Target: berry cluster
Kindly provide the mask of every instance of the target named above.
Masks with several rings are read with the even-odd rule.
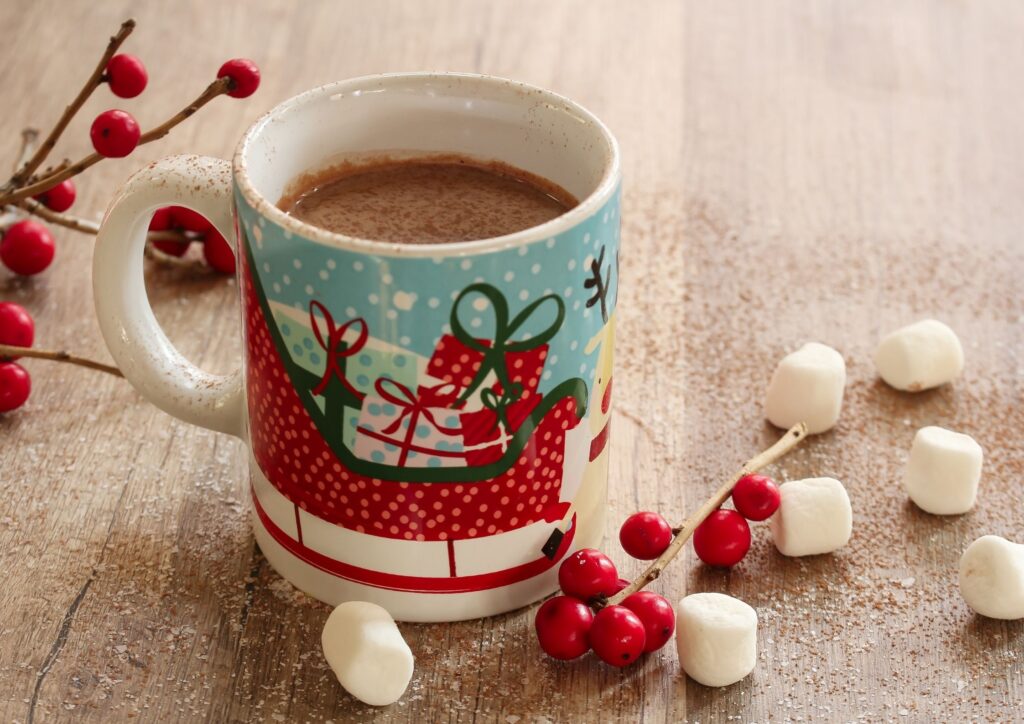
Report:
[[[750,547],[751,537],[748,521],[764,521],[776,511],[780,503],[779,489],[771,479],[765,476],[752,474],[739,479],[732,491],[732,499],[735,510],[719,509],[709,515],[695,530],[693,536],[694,551],[703,562],[711,566],[730,567],[738,563],[744,558]]]
[[[149,225],[149,232],[171,232],[171,239],[150,239],[150,246],[163,254],[174,257],[183,257],[194,242],[202,245],[204,258],[209,266],[220,273],[235,274],[235,258],[230,245],[205,217],[189,208],[177,206],[159,208],[154,214]]]
[[[136,56],[116,52],[136,25],[129,19],[111,39],[91,76],[38,148],[34,146],[39,132],[29,128],[23,132],[23,145],[17,171],[0,189],[0,206],[15,216],[0,227],[0,262],[14,273],[25,276],[39,274],[53,262],[56,248],[54,237],[45,224],[23,216],[31,215],[77,231],[95,234],[99,228],[94,222],[66,214],[76,201],[77,189],[71,178],[104,159],[124,157],[132,153],[137,146],[163,137],[175,126],[191,116],[201,107],[221,94],[241,99],[253,95],[260,83],[260,71],[250,59],[232,59],[221,65],[216,77],[198,97],[165,122],[144,133],[133,115],[121,109],[108,109],[96,116],[89,131],[95,153],[73,163],[69,161],[38,171],[65,129],[93,91],[105,83],[118,98],[133,98],[144,92],[149,80],[145,64]],[[193,243],[201,244],[206,263],[219,273],[234,274],[236,262],[230,245],[205,217],[189,209],[177,206],[158,209],[149,225],[149,248],[169,257],[182,257]],[[11,411],[26,403],[32,388],[28,372],[16,362],[15,350],[7,349],[0,357],[0,413]],[[34,339],[34,322],[26,309],[11,302],[0,302],[0,346],[30,348]],[[119,375],[117,368],[61,352],[34,350],[26,355],[71,362]]]
[[[620,604],[605,605],[606,601],[629,585],[629,581],[620,578],[614,564],[607,555],[594,549],[582,549],[569,556],[559,567],[558,578],[563,594],[548,600],[538,609],[535,624],[540,647],[549,655],[560,660],[576,659],[592,649],[601,660],[617,668],[629,665],[642,654],[658,650],[668,642],[675,630],[675,615],[671,604],[661,595],[648,591],[638,591],[624,598]],[[637,513],[624,522],[619,538],[628,554],[644,560],[656,558],[668,548],[673,536],[672,530],[661,516],[655,513]]]
[[[14,361],[18,357],[6,358],[0,357],[0,413],[8,412],[22,406],[28,398],[31,390],[31,380],[27,371]],[[12,302],[0,302],[0,344],[13,345],[21,347],[31,347],[33,343],[35,326],[32,318],[24,308]]]
[[[613,598],[631,584],[619,576],[615,565],[607,555],[595,549],[582,549],[569,556],[559,567],[558,578],[562,594],[547,600],[536,613],[535,626],[540,646],[548,655],[561,660],[576,659],[592,649],[601,660],[616,667],[627,666],[644,653],[656,651],[666,644],[675,631],[675,612],[669,601],[654,592],[638,590],[617,602]],[[751,474],[740,477],[731,491],[735,510],[719,509],[712,511],[693,531],[694,549],[701,560],[710,565],[733,566],[744,557],[750,546],[750,532],[747,520],[762,521],[770,517],[780,505],[779,490],[771,479],[762,475]],[[627,518],[620,528],[619,540],[626,553],[639,560],[656,560],[663,565],[675,551],[663,557],[682,528],[674,529],[656,512],[638,512]],[[727,487],[715,503],[720,503],[728,493]]]
[[[24,143],[17,171],[0,190],[0,205],[18,214],[27,214],[86,233],[97,233],[98,227],[94,222],[65,214],[76,200],[77,190],[71,178],[104,159],[126,157],[138,146],[163,137],[175,126],[194,114],[201,106],[220,95],[242,98],[250,96],[259,87],[260,71],[252,61],[244,59],[229,60],[220,67],[215,80],[194,100],[167,121],[144,133],[132,113],[117,108],[104,111],[95,117],[90,127],[90,136],[95,153],[73,163],[69,161],[38,171],[72,118],[92,92],[105,83],[118,98],[135,98],[146,89],[149,78],[144,64],[137,56],[116,52],[134,28],[134,21],[128,20],[111,40],[96,69],[40,146],[33,151],[38,132],[28,128],[23,134]],[[51,264],[55,253],[54,239],[48,228],[38,221],[23,219],[8,224],[0,239],[0,262],[14,273],[25,276],[39,274]],[[153,246],[171,256],[182,256],[192,241],[203,241],[206,261],[218,271],[229,273],[234,269],[233,256],[227,243],[208,223],[176,224],[166,220],[154,220],[160,243]]]

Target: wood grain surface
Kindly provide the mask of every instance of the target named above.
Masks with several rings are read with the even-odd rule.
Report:
[[[1024,132],[1024,5],[1012,2],[618,2],[614,0],[501,2],[164,2],[8,0],[0,4],[3,163],[13,162],[21,127],[52,123],[124,17],[140,21],[125,50],[142,55],[150,69],[150,88],[136,101],[96,93],[59,148],[72,158],[88,150],[88,123],[100,109],[125,106],[149,126],[199,91],[226,57],[251,56],[263,68],[264,86],[248,101],[220,99],[162,141],[120,161],[103,162],[80,179],[76,211],[97,218],[118,183],[146,161],[185,150],[225,157],[257,114],[301,90],[336,79],[380,71],[450,69],[510,76],[567,94],[598,113],[618,135],[625,156],[625,200],[608,551],[626,572],[638,573],[616,543],[617,524],[632,510],[655,509],[678,521],[775,433],[762,419],[761,398],[775,360],[809,339],[834,345],[847,359],[849,379],[843,416],[836,430],[812,440],[773,470],[780,479],[830,474],[846,482],[854,505],[854,540],[836,555],[785,560],[757,525],[751,554],[732,572],[703,568],[688,551],[654,586],[673,600],[693,591],[726,591],[754,605],[760,615],[759,664],[751,677],[727,689],[705,689],[682,676],[672,646],[623,671],[610,669],[590,658],[564,665],[541,656],[532,635],[532,610],[454,625],[402,625],[418,664],[403,701],[379,711],[359,704],[340,689],[323,662],[318,639],[328,610],[284,584],[255,548],[246,517],[243,449],[237,441],[176,422],[147,404],[122,380],[56,363],[27,360],[35,389],[27,407],[0,420],[0,718],[13,721],[472,721],[903,721],[1020,720],[1024,706],[1024,624],[975,617],[957,594],[956,565],[963,547],[988,532],[1024,541]],[[197,269],[153,265],[147,271],[151,302],[170,335],[194,361],[216,372],[232,369],[240,352],[235,282]],[[20,302],[36,316],[38,344],[108,359],[92,313],[90,237],[59,230],[57,259],[49,271],[28,281],[0,271],[0,298]],[[960,518],[927,516],[907,502],[899,477],[915,428],[936,423],[976,436],[987,452],[978,507]],[[967,369],[955,385],[917,395],[899,394],[877,381],[870,355],[883,332],[928,315],[947,321],[964,340]]]

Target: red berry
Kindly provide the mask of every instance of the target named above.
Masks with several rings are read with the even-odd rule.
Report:
[[[538,611],[535,620],[535,627],[540,647],[551,657],[562,660],[576,659],[586,653],[590,648],[588,635],[594,617],[590,608],[581,600],[567,596],[556,596],[543,604]]]
[[[622,667],[634,662],[645,649],[645,627],[637,614],[622,605],[611,605],[600,610],[594,618],[590,631],[590,643],[596,655],[611,666]]]
[[[186,207],[178,206],[168,207],[170,214],[170,223],[172,227],[187,231],[200,232],[205,232],[213,226],[210,221],[200,213]]]
[[[618,580],[618,574],[612,561],[604,554],[594,549],[581,549],[565,559],[560,567],[558,576],[561,589],[566,594],[587,601],[597,595],[609,596],[614,594]]]
[[[138,144],[141,133],[139,125],[132,115],[122,110],[113,109],[105,111],[98,115],[91,126],[90,135],[94,149],[102,156],[118,158],[127,156],[135,149]]]
[[[67,179],[44,192],[34,197],[38,201],[50,209],[57,212],[63,212],[69,209],[73,204],[76,198],[76,188],[72,180]]]
[[[106,67],[106,75],[111,91],[116,95],[122,98],[133,98],[142,93],[148,83],[148,75],[144,65],[137,56],[126,54],[119,54],[112,57]]]
[[[239,58],[226,61],[217,72],[217,78],[230,77],[233,83],[233,88],[227,95],[236,98],[244,98],[250,96],[257,90],[260,80],[260,71],[253,61],[246,59]]]
[[[645,645],[643,650],[648,653],[658,650],[666,644],[671,637],[675,629],[675,614],[672,606],[667,599],[660,595],[650,591],[640,591],[629,596],[621,604],[635,613],[641,621],[645,629]]]
[[[28,398],[31,390],[31,380],[27,371],[15,362],[5,362],[0,364],[0,413],[9,412],[18,408],[24,404]]]
[[[172,212],[174,207],[158,208],[151,219],[149,226],[149,231],[165,231],[172,230],[173,226]],[[150,242],[152,246],[163,253],[171,256],[180,257],[186,253],[190,245],[188,240],[183,241],[163,240]]]
[[[623,578],[619,578],[615,584],[613,593],[610,595],[613,595],[626,588],[630,584],[629,580]]]
[[[734,510],[721,509],[714,512],[697,527],[693,535],[693,544],[695,552],[704,563],[715,566],[730,567],[739,562],[749,550],[751,539],[749,526],[743,516]]]
[[[619,535],[620,543],[627,554],[634,558],[642,560],[652,560],[658,558],[668,547],[673,537],[671,527],[662,516],[654,512],[639,512],[628,517],[621,527]]]
[[[0,243],[0,261],[17,274],[28,276],[36,274],[47,268],[53,260],[55,249],[54,239],[45,225],[31,220],[22,220],[9,227]]]
[[[761,475],[752,474],[742,477],[735,485],[732,492],[732,499],[736,510],[748,520],[757,521],[762,521],[768,518],[776,511],[780,504],[780,491],[771,478]]]
[[[203,245],[204,258],[213,269],[223,274],[235,274],[235,258],[231,247],[222,235],[216,229],[212,228],[204,234]]]
[[[21,306],[12,302],[0,302],[0,344],[24,347],[31,347],[34,339],[34,322],[28,312]],[[18,359],[18,357],[0,358],[1,359]]]

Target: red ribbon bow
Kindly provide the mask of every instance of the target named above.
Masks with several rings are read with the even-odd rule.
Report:
[[[411,415],[408,438],[412,434],[416,422],[420,415],[426,418],[437,430],[446,434],[455,434],[461,432],[461,427],[448,428],[439,424],[435,418],[431,408],[447,408],[456,401],[459,391],[455,384],[449,382],[430,387],[420,386],[415,394],[406,386],[390,378],[379,378],[375,383],[375,389],[381,398],[403,408],[403,412],[386,428],[382,432],[389,435],[396,432],[405,418]],[[390,391],[387,386],[392,387],[396,392]]]
[[[332,378],[336,376],[352,394],[360,400],[364,399],[364,394],[355,389],[345,377],[340,365],[342,359],[356,355],[365,345],[368,338],[368,328],[363,318],[354,318],[337,328],[332,316],[322,303],[311,301],[309,306],[310,324],[317,341],[326,354],[325,370],[322,379],[312,391],[312,395],[321,395]],[[346,333],[355,326],[359,328],[358,338],[349,345],[343,341]],[[316,310],[320,312],[326,327],[327,334],[325,339],[315,314]]]

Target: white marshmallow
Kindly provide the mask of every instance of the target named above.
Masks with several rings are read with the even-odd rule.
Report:
[[[976,539],[961,556],[959,571],[959,585],[962,596],[970,607],[978,613],[989,618],[1013,620],[1024,618],[1024,544],[1015,544],[999,536],[987,535]]]
[[[898,329],[884,337],[878,346],[875,355],[875,364],[879,374],[885,382],[896,389],[914,392],[936,387],[952,381],[961,373],[964,363],[963,349],[958,338],[951,328],[935,319],[927,319]]]
[[[837,550],[848,543],[852,532],[852,508],[847,492],[841,482],[832,478],[825,477],[791,481],[781,484],[780,489],[781,501],[778,509],[770,520],[770,528],[776,547],[782,555],[794,557],[827,553]]]
[[[384,608],[370,602],[350,601],[338,605],[326,620],[321,639],[325,657],[343,687],[356,698],[370,705],[383,706],[396,702],[405,691],[412,677],[414,661],[412,653],[391,616]]]
[[[757,635],[757,615],[753,608],[741,600],[719,593],[708,592],[688,595],[677,604],[677,650],[681,666],[692,679],[707,686],[726,686],[741,680],[753,671],[756,663]]]
[[[786,356],[780,361],[774,371],[767,391],[765,407],[767,419],[775,426],[787,429],[802,421],[806,423],[811,434],[824,432],[834,426],[839,417],[846,379],[846,370],[843,358],[837,351],[825,345],[811,342]]]
[[[904,476],[904,485],[910,497],[917,506],[928,513],[944,515],[964,514],[973,507],[976,499],[983,458],[982,447],[969,436],[934,426],[918,429],[914,438]]]

